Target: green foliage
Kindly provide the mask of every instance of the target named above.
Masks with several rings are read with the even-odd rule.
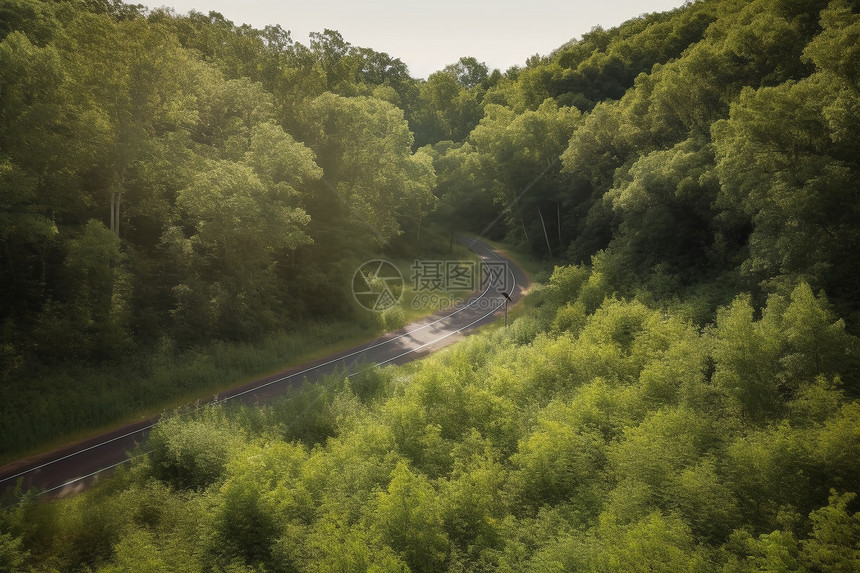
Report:
[[[468,137],[477,155],[477,175],[486,182],[496,204],[506,218],[509,233],[533,245],[544,244],[557,250],[560,246],[555,239],[551,241],[545,236],[547,243],[539,243],[540,234],[545,225],[541,220],[545,209],[548,218],[552,212],[539,198],[536,202],[532,197],[545,195],[557,185],[558,174],[557,161],[580,117],[579,111],[575,108],[560,106],[551,99],[547,99],[535,110],[518,114],[510,108],[492,104],[485,106],[484,117]],[[561,237],[562,229],[551,219],[550,228],[555,227],[554,236]],[[522,192],[532,188],[536,190],[521,201]],[[559,201],[550,193],[550,198]]]
[[[768,415],[773,415],[779,403],[777,369],[780,346],[779,327],[774,311],[769,312],[759,321],[754,321],[749,297],[738,297],[731,306],[720,313],[714,351],[715,371],[713,379],[717,386],[725,389],[737,401],[744,413],[754,420],[766,420]]]
[[[516,470],[511,476],[512,486],[525,505],[554,504],[572,499],[586,507],[593,502],[589,498],[589,488],[594,488],[594,482],[605,463],[605,445],[601,434],[593,430],[583,430],[560,421],[540,419],[536,430],[520,443],[518,452],[511,458]]]
[[[833,317],[825,297],[815,297],[807,284],[801,283],[792,291],[790,304],[777,295],[770,298],[760,320],[755,321],[749,297],[738,297],[729,308],[721,310],[718,317],[713,356],[715,364],[714,382],[732,395],[745,414],[756,420],[762,421],[775,413],[783,397],[791,397],[819,376],[831,376],[838,371],[854,376],[857,354],[856,339],[845,332],[844,322]],[[838,357],[831,350],[839,348]]]
[[[758,317],[747,295],[721,310],[716,325],[703,331],[671,311],[609,296],[589,311],[583,301],[598,270],[558,267],[542,291],[546,314],[557,321],[522,317],[509,328],[484,332],[420,363],[382,370],[368,368],[344,382],[342,375],[292,391],[280,401],[261,409],[218,407],[164,419],[152,432],[145,456],[119,478],[62,504],[29,504],[0,515],[12,558],[23,564],[84,564],[99,570],[184,568],[190,570],[352,571],[521,570],[728,570],[852,568],[857,560],[858,523],[853,490],[860,477],[860,408],[838,388],[856,354],[856,341],[833,316],[825,301],[801,283],[787,300],[774,295]],[[558,328],[558,311],[576,306],[580,322],[576,328]],[[764,401],[755,381],[774,380]],[[520,321],[539,332],[525,339]]]
[[[309,102],[303,112],[305,139],[318,156],[323,168],[328,185],[363,232],[368,233],[382,246],[401,233],[401,221],[407,217],[419,220],[429,211],[435,200],[431,191],[435,178],[431,158],[423,152],[412,153],[413,137],[403,116],[403,112],[390,103],[372,98],[347,98],[327,93]]]
[[[442,518],[436,493],[430,483],[422,476],[413,474],[402,461],[391,474],[391,481],[386,491],[380,493],[376,508],[375,525],[384,543],[403,556],[406,563],[411,571],[437,571],[444,562],[447,540],[442,529]]]
[[[0,570],[4,573],[11,573],[20,569],[26,559],[26,555],[22,553],[20,548],[22,540],[17,538],[13,538],[7,534],[0,534]]]
[[[710,567],[705,551],[697,545],[686,524],[674,517],[653,513],[624,528],[612,523],[602,523],[598,529],[596,542],[590,549],[586,566],[596,571],[610,571],[619,568],[629,571],[705,571]]]
[[[26,448],[63,432],[112,422],[143,406],[152,407],[160,388],[149,390],[102,381],[128,362],[156,363],[160,339],[179,352],[220,340],[262,343],[279,330],[296,330],[311,319],[362,323],[350,310],[349,277],[361,261],[379,255],[382,243],[419,226],[433,206],[434,168],[428,154],[416,152],[402,108],[415,104],[418,89],[399,59],[348,44],[336,31],[315,34],[309,47],[295,44],[279,26],[258,30],[234,24],[217,13],[179,15],[164,9],[150,11],[116,2],[14,2],[4,2],[0,41],[0,123],[0,322],[3,334],[0,362],[4,392],[28,394],[34,384],[44,391],[51,381],[63,380],[45,393],[92,395],[74,399],[82,408],[65,416],[52,401],[19,401],[20,414],[2,417],[10,426],[6,448]],[[352,144],[337,173],[330,173],[335,157],[314,155],[311,146],[348,141]],[[315,102],[321,113],[342,109],[340,126],[315,124],[301,117]],[[206,377],[194,375],[164,397],[186,393]],[[98,365],[105,369],[69,386],[77,371]],[[373,329],[399,327],[404,318],[393,313]],[[351,204],[332,208],[330,186]],[[35,427],[35,419],[46,412],[52,420]],[[353,217],[353,225],[343,225],[342,210]],[[329,88],[350,97],[322,95]],[[365,219],[376,229],[361,232]],[[391,160],[376,166],[379,156]]]
[[[853,492],[840,495],[832,491],[828,505],[812,512],[810,518],[812,525],[812,532],[809,539],[803,541],[805,560],[811,568],[835,571],[849,571],[860,566],[857,551],[860,546],[860,513],[850,513],[847,509],[848,504],[857,496]]]
[[[300,446],[293,446],[278,441],[260,447],[252,454],[250,449],[244,450],[244,457],[232,459],[226,471],[226,480],[219,493],[220,502],[215,511],[214,521],[219,552],[228,556],[239,554],[250,564],[279,560],[281,568],[288,569],[290,556],[278,550],[277,541],[284,536],[286,542],[295,541],[289,538],[296,535],[298,526],[311,515],[312,507],[309,495],[298,478],[302,463],[307,459],[307,452]]]
[[[148,442],[150,449],[150,456],[154,476],[178,488],[189,489],[202,489],[219,481],[224,474],[229,458],[239,439],[234,428],[226,425],[217,410],[207,408],[199,419],[184,423],[177,416],[164,418],[151,431]]]
[[[136,408],[275,367],[345,325],[305,328],[305,318],[340,318],[361,332],[346,286],[359,263],[387,250],[410,251],[465,229],[521,243],[556,266],[509,327],[489,329],[419,363],[306,384],[265,408],[217,407],[163,418],[129,470],[70,500],[23,504],[0,513],[0,570],[186,571],[853,571],[859,567],[857,488],[860,478],[857,315],[858,253],[858,18],[856,1],[704,0],[588,34],[504,74],[467,57],[419,82],[393,57],[352,45],[333,29],[313,34],[305,47],[279,27],[238,26],[216,13],[150,11],[116,2],[5,2],[0,20],[0,326],[2,335],[0,447],[9,452],[70,429],[102,426]],[[402,307],[377,316],[374,328],[395,328],[406,320]],[[292,325],[304,338],[270,334]]]
[[[854,499],[854,493],[840,495],[832,491],[828,505],[812,511],[809,516],[812,523],[812,531],[807,539],[799,539],[790,531],[777,531],[754,538],[741,529],[734,535],[731,543],[733,552],[740,555],[732,555],[725,570],[748,571],[772,570],[777,571],[850,571],[857,567],[858,529],[858,514],[846,510],[847,505]]]
[[[743,211],[754,223],[755,229],[750,239],[750,256],[743,270],[758,277],[800,277],[817,285],[833,285],[832,273],[839,274],[836,284],[843,284],[844,273],[852,273],[856,223],[853,203],[850,198],[854,177],[852,164],[843,159],[844,153],[832,134],[839,124],[828,120],[823,109],[838,96],[825,75],[816,74],[803,81],[755,91],[746,89],[733,109],[731,119],[715,125],[716,144],[720,158],[718,167],[723,183],[719,204]]]
[[[673,275],[685,275],[694,277],[712,263],[712,239],[707,232],[708,223],[713,217],[711,206],[717,194],[718,180],[713,174],[713,155],[709,146],[691,139],[683,142],[666,151],[655,151],[641,157],[631,166],[625,177],[604,196],[604,201],[611,201],[614,210],[623,214],[624,220],[619,227],[613,246],[619,257],[627,257],[628,272],[647,272],[662,263],[671,266],[665,270]]]

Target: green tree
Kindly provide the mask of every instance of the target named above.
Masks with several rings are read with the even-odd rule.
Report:
[[[851,513],[847,506],[856,498],[856,493],[838,494],[832,490],[828,505],[812,512],[809,517],[812,524],[812,532],[809,539],[802,541],[802,551],[801,560],[807,564],[811,570],[830,571],[851,571],[860,567],[860,512]]]
[[[561,226],[561,202],[566,200],[565,194],[556,193],[559,171],[558,158],[567,145],[570,135],[580,120],[580,112],[574,108],[560,107],[552,100],[546,100],[534,111],[528,111],[518,115],[512,109],[492,104],[486,106],[484,117],[468,138],[479,156],[480,173],[493,195],[500,212],[505,214],[508,232],[531,243],[533,247],[546,244],[549,251],[557,251],[564,231]],[[546,219],[552,232],[547,229]]]
[[[483,115],[481,107],[482,95],[480,85],[468,86],[482,76],[481,64],[465,58],[459,62],[429,76],[427,80],[418,84],[418,105],[409,112],[410,126],[415,133],[416,145],[422,146],[448,140],[460,142],[464,140]]]
[[[6,0],[0,8],[2,24],[0,28],[0,41],[12,33],[17,32],[23,33],[36,45],[43,46],[50,41],[60,25],[57,12],[63,13],[63,9],[57,10],[55,6],[34,0]]]
[[[20,538],[14,538],[4,532],[0,536],[0,570],[4,573],[10,573],[20,570],[24,563],[26,558],[26,553],[22,552],[20,548],[22,541]]]
[[[678,518],[655,512],[627,526],[623,526],[603,519],[596,530],[596,537],[589,540],[583,559],[574,565],[594,571],[605,572],[620,570],[635,572],[656,571],[670,572],[675,571],[706,571],[712,568],[705,551],[695,541],[687,525]]]
[[[737,500],[731,489],[731,485],[719,471],[717,457],[705,456],[696,465],[686,468],[678,477],[672,489],[669,505],[677,505],[685,521],[700,541],[715,545],[722,543],[739,523]]]
[[[792,387],[821,375],[831,377],[840,373],[847,377],[852,385],[860,349],[855,338],[847,333],[844,321],[836,319],[823,292],[816,297],[808,284],[802,283],[792,290],[790,302],[782,316],[782,332],[787,344],[786,353],[780,360],[785,370],[783,375]]]
[[[819,70],[836,75],[848,82],[852,82],[856,85],[858,78],[858,60],[860,52],[855,41],[860,27],[860,19],[850,3],[846,1],[838,0],[829,4],[820,14],[820,24],[823,29],[804,49],[803,56],[814,63]]]
[[[388,102],[366,97],[348,98],[327,93],[307,103],[303,116],[305,140],[314,151],[324,172],[326,212],[340,211],[354,222],[358,233],[370,234],[381,247],[403,232],[403,224],[416,225],[429,211],[435,202],[431,189],[436,180],[431,157],[424,152],[412,153],[413,137],[403,116],[403,112]]]
[[[196,567],[192,557],[177,551],[166,551],[161,547],[155,535],[147,531],[137,531],[123,537],[114,547],[115,554],[113,563],[98,569],[99,573],[118,573],[131,570],[139,571],[143,573],[165,573],[176,570],[193,571]]]
[[[0,316],[23,323],[32,320],[32,313],[39,310],[44,301],[48,278],[49,262],[53,263],[59,230],[55,213],[64,210],[69,203],[80,204],[73,198],[74,192],[59,194],[51,185],[63,168],[63,149],[69,141],[58,133],[62,124],[64,102],[60,89],[66,78],[58,51],[52,47],[38,48],[22,32],[12,31],[0,43],[0,149],[0,234],[1,249],[0,254],[0,290]]]
[[[289,546],[301,543],[301,524],[310,518],[312,502],[299,479],[302,464],[308,458],[304,446],[275,441],[261,446],[254,445],[243,448],[244,457],[231,459],[226,468],[226,479],[219,493],[219,504],[215,511],[214,521],[218,539],[217,552],[226,556],[239,555],[249,564],[265,563],[286,570],[294,569],[298,551],[289,552]]]
[[[627,480],[644,484],[651,503],[663,508],[670,506],[675,495],[674,489],[682,473],[692,467],[715,443],[715,432],[708,420],[685,408],[670,410],[660,410],[650,414],[640,425],[625,431],[622,439],[610,448],[608,456],[615,479],[621,482]]]
[[[85,227],[82,236],[70,241],[66,264],[70,282],[76,284],[71,290],[69,304],[73,319],[82,320],[86,340],[90,341],[94,352],[103,352],[108,355],[129,345],[131,281],[119,239],[114,235],[99,221],[90,220]]]
[[[207,93],[201,94],[200,111],[200,120],[192,135],[193,139],[204,146],[201,151],[213,159],[225,159],[240,161],[248,150],[252,130],[261,123],[268,123],[274,119],[275,109],[272,95],[266,91],[260,83],[253,82],[246,78],[222,81],[217,76],[212,79],[212,84]]]
[[[310,219],[303,209],[294,206],[298,201],[287,181],[273,181],[278,173],[265,173],[273,183],[267,187],[253,169],[243,164],[223,160],[205,162],[188,187],[180,190],[176,203],[194,230],[189,242],[195,253],[195,266],[212,296],[209,310],[204,313],[212,316],[217,331],[232,335],[246,336],[263,324],[275,324],[277,319],[269,314],[278,307],[277,294],[273,292],[275,276],[274,271],[279,254],[291,251],[311,241],[304,229]],[[319,177],[319,172],[306,149],[286,138],[281,131],[282,148],[272,147],[271,153],[284,152],[278,159],[296,170],[289,175],[303,181],[304,177]],[[169,229],[163,239],[176,244],[177,253],[185,252],[181,246],[183,239],[181,232]],[[251,153],[250,161],[265,160]]]
[[[446,66],[443,71],[454,74],[461,86],[466,89],[473,88],[488,80],[489,71],[486,64],[473,57],[461,57],[457,63]]]
[[[539,418],[534,432],[521,441],[517,453],[511,458],[517,470],[511,476],[511,482],[517,494],[525,504],[537,507],[543,504],[553,505],[565,501],[574,503],[586,509],[593,501],[589,498],[594,492],[590,491],[605,465],[605,446],[602,434],[593,430],[582,430],[562,421]]]
[[[179,416],[165,417],[151,431],[148,439],[149,457],[153,475],[175,487],[200,490],[209,486],[223,478],[229,460],[241,443],[241,435],[236,433],[236,428],[226,424],[222,413],[216,409],[206,409],[198,419],[182,420]]]
[[[359,62],[358,58],[354,55],[351,44],[345,40],[341,34],[335,30],[325,29],[322,33],[316,32],[310,32],[310,48],[322,69],[327,84],[328,90],[337,93],[345,89],[345,84],[354,82]]]
[[[448,541],[444,533],[441,510],[436,492],[431,484],[422,475],[413,473],[404,462],[400,462],[392,473],[387,490],[379,494],[374,525],[384,542],[401,555],[412,572],[439,570],[444,562],[448,548]]]
[[[475,233],[481,233],[490,238],[502,238],[504,229],[500,226],[487,229],[488,222],[497,217],[498,209],[494,204],[493,196],[480,175],[480,158],[470,143],[460,145],[450,141],[446,141],[421,148],[431,156],[437,177],[434,193],[438,198],[438,203],[428,217],[428,221],[437,225],[448,233],[449,247],[453,248],[453,241],[456,233],[467,231]]]
[[[752,305],[749,296],[738,296],[729,308],[722,309],[718,314],[713,353],[715,368],[712,380],[715,385],[724,389],[733,397],[746,420],[752,423],[761,423],[779,411],[778,361],[782,351],[782,341],[779,332],[778,311],[770,308],[761,321],[754,321]]]
[[[496,547],[501,543],[498,521],[507,514],[507,505],[504,498],[504,486],[508,473],[492,445],[474,430],[462,440],[451,454],[455,461],[449,479],[440,485],[440,500],[445,531],[453,546],[476,560],[483,548]]]
[[[761,280],[776,282],[781,278],[805,280],[815,287],[826,286],[839,297],[856,272],[857,234],[857,211],[854,200],[856,162],[848,155],[835,131],[845,128],[828,118],[827,108],[840,98],[840,88],[825,74],[817,74],[805,80],[757,90],[746,89],[733,107],[729,120],[718,122],[714,127],[718,171],[722,184],[716,203],[723,208],[740,210],[752,221],[754,229],[749,241],[750,255],[743,268],[746,273]]]
[[[719,183],[713,171],[713,150],[701,141],[688,140],[668,150],[657,151],[641,156],[606,194],[603,200],[611,200],[615,211],[622,214],[623,219],[612,243],[614,254],[625,259],[624,266],[634,273],[646,273],[660,263],[667,265],[671,274],[675,275],[700,272],[714,263],[710,257],[714,235],[708,230],[715,214],[710,206],[716,197]]]

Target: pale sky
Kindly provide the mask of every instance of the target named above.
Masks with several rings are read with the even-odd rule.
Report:
[[[204,14],[214,10],[237,24],[247,23],[258,29],[268,24],[279,24],[291,33],[293,40],[307,45],[309,32],[320,32],[327,28],[339,31],[350,44],[386,53],[406,63],[413,77],[425,77],[464,56],[471,56],[503,72],[511,66],[524,64],[527,58],[535,54],[546,55],[571,39],[577,38],[598,24],[608,29],[643,13],[671,10],[683,4],[684,0],[486,0],[365,0],[353,2],[342,0],[137,0],[151,7],[170,6],[180,15],[193,9]]]

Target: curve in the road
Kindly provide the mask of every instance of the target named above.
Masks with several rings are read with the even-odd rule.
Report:
[[[505,275],[499,290],[499,276],[493,277],[481,293],[470,298],[467,303],[446,314],[437,314],[419,321],[399,330],[329,358],[294,368],[231,390],[209,401],[204,406],[234,400],[261,401],[278,395],[310,378],[317,380],[343,366],[354,375],[357,363],[370,363],[379,366],[391,363],[402,363],[425,355],[454,341],[458,335],[489,322],[505,303],[505,295],[515,302],[523,294],[527,280],[525,273],[511,261],[502,257],[490,247],[477,239],[462,237],[462,241],[486,263],[492,258],[505,264]],[[17,462],[0,469],[0,491],[7,490],[21,482],[23,489],[38,488],[41,495],[52,494],[57,496],[68,495],[83,489],[101,474],[129,461],[128,453],[159,420],[151,419],[133,424],[37,458]]]

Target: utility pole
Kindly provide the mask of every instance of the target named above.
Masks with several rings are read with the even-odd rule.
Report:
[[[499,291],[505,298],[505,328],[507,328],[508,324],[507,316],[508,312],[508,303],[511,299],[509,295],[503,291]]]

